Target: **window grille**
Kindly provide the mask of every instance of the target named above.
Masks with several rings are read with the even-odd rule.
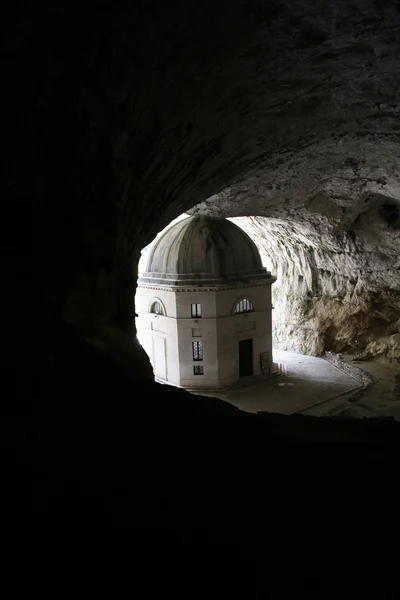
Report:
[[[160,315],[165,315],[165,312],[163,307],[160,301],[157,300],[153,302],[150,309],[150,312],[153,313]]]
[[[203,375],[204,373],[204,367],[202,366],[194,366],[193,369],[194,375]]]
[[[250,300],[243,298],[236,304],[234,312],[236,314],[241,313],[245,313],[254,311],[254,307]]]
[[[192,346],[193,360],[196,361],[202,361],[203,359],[203,342],[201,341],[194,341],[196,342],[192,342]]]

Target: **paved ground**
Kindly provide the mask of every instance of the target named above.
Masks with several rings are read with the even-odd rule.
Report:
[[[352,357],[347,356],[342,358],[350,364],[354,364],[372,377],[373,382],[363,391],[352,396],[352,395],[342,397],[342,406],[337,409],[334,408],[331,410],[328,402],[324,408],[324,412],[320,415],[317,408],[313,413],[309,412],[305,412],[305,414],[314,414],[317,416],[336,415],[351,416],[360,417],[364,416],[385,417],[393,417],[400,422],[400,367],[384,365],[376,361],[362,361],[352,360]]]
[[[210,394],[228,402],[247,412],[277,412],[287,414],[305,410],[316,405],[321,406],[329,401],[330,407],[341,404],[340,398],[360,387],[358,382],[323,359],[280,350],[273,350],[273,360],[282,366],[283,374],[270,378],[261,377],[248,379],[240,385],[224,392]]]

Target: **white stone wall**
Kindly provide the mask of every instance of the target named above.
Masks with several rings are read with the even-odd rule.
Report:
[[[214,318],[217,316],[216,297],[216,292],[209,292],[197,291],[195,292],[191,291],[189,292],[176,292],[176,317],[182,319],[191,319],[191,303],[201,303],[202,307],[202,319],[210,318]]]
[[[218,387],[218,361],[217,338],[217,320],[214,318],[209,319],[205,318],[197,319],[197,324],[195,319],[178,319],[178,326],[179,354],[180,360],[181,386],[187,388],[211,388]],[[203,361],[193,361],[192,348],[192,342],[203,341]],[[204,366],[204,375],[194,375],[193,366]],[[197,329],[201,331],[201,336],[193,336],[193,329]]]
[[[176,309],[175,292],[154,290],[139,287],[136,296],[136,311],[138,315],[137,324],[137,335],[139,340],[149,357],[151,363],[153,367],[155,376],[168,382],[175,385],[180,385],[180,379]],[[156,299],[160,300],[164,305],[166,312],[166,316],[157,315],[149,312],[152,301]],[[157,363],[157,356],[160,357],[161,347],[160,339],[163,340],[165,367],[163,370]]]
[[[268,352],[272,363],[271,285],[267,285],[246,288],[222,290],[215,292],[192,291],[188,292],[176,292],[138,288],[136,299],[138,317],[138,337],[149,357],[154,369],[155,376],[175,385],[190,389],[203,388],[218,388],[231,385],[239,380],[239,340],[253,338],[253,374],[261,374],[260,352]],[[233,314],[236,303],[243,298],[248,298],[253,304],[256,311],[243,314]],[[148,313],[152,302],[158,298],[165,307],[167,317]],[[194,341],[203,341],[203,361],[193,361],[192,345]],[[201,303],[201,318],[192,318],[191,313],[191,303]],[[193,366],[203,366],[205,375],[194,375]],[[165,347],[166,373],[160,364],[163,347]]]
[[[260,353],[268,351],[272,362],[272,335],[271,312],[271,288],[269,284],[264,286],[222,291],[218,292],[217,299],[218,312],[220,316],[218,320],[218,339],[219,387],[224,387],[232,384],[239,380],[239,340],[253,339],[253,375],[261,374],[260,361]],[[243,298],[247,298],[252,302],[255,308],[254,312],[239,314],[232,314],[237,301]]]

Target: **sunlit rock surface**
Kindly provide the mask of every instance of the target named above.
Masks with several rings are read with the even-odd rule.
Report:
[[[378,356],[382,361],[398,363],[400,356],[400,146],[391,139],[384,140],[368,136],[362,139],[352,136],[334,141],[317,143],[296,153],[270,157],[269,165],[255,168],[223,191],[195,207],[191,212],[195,214],[214,214],[229,217],[255,215],[236,221],[253,237],[264,257],[267,265],[278,277],[274,290],[274,344],[280,348],[318,355],[327,350],[361,352],[366,357]]]

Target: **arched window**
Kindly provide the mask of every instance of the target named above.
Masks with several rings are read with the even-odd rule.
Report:
[[[243,298],[239,301],[238,301],[235,307],[234,312],[236,314],[241,313],[245,313],[254,311],[254,307],[252,303],[249,299]]]
[[[165,310],[163,304],[158,300],[154,300],[151,305],[150,308],[150,313],[153,313],[159,315],[164,315],[165,317]]]

